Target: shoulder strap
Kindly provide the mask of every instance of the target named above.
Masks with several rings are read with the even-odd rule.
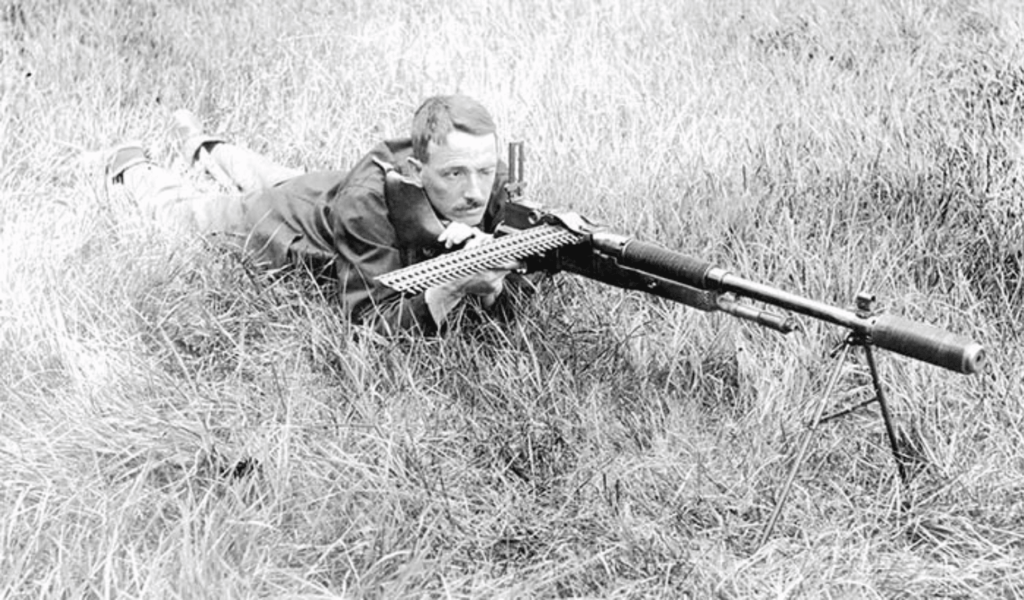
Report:
[[[396,232],[397,241],[401,252],[403,265],[413,264],[440,254],[445,248],[437,239],[445,228],[437,216],[422,187],[418,182],[403,175],[387,162],[374,158],[375,162],[385,171],[385,201],[387,206],[389,219]]]

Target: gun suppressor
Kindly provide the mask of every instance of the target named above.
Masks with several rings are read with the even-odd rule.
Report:
[[[894,315],[881,315],[872,319],[870,329],[867,333],[870,343],[879,347],[932,364],[965,374],[973,374],[980,370],[985,360],[985,352],[981,345],[969,339],[931,325],[919,323]]]
[[[727,292],[848,328],[864,337],[867,343],[937,366],[965,374],[978,373],[985,361],[985,352],[980,344],[937,327],[890,315],[883,315],[864,318],[853,312],[810,299],[736,276],[703,260],[686,256],[658,245],[607,232],[595,232],[591,238],[595,248],[616,258],[622,265],[640,270],[699,289],[714,292]]]

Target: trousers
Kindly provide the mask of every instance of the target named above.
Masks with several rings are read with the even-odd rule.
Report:
[[[197,153],[196,160],[208,174],[231,191],[223,193],[202,192],[178,174],[158,165],[147,162],[130,167],[122,174],[122,183],[127,194],[140,209],[144,216],[156,222],[162,228],[175,233],[190,231],[206,234],[221,234],[242,238],[248,237],[250,226],[245,217],[248,208],[260,191],[271,188],[302,174],[303,170],[285,166],[247,148],[227,142],[216,142],[202,147]]]

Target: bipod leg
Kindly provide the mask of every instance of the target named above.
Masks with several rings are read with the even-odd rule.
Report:
[[[863,346],[869,367],[876,395],[881,411],[887,435],[901,481],[905,486],[908,482],[908,474],[906,464],[906,457],[900,449],[896,434],[895,426],[890,413],[871,345],[866,342]]]
[[[776,505],[767,524],[762,533],[758,546],[763,546],[769,538],[784,507],[797,472],[801,466],[809,446],[813,433],[823,416],[827,402],[839,380],[851,343],[847,341],[843,345],[832,374],[816,410],[814,417],[804,434],[797,452],[788,474],[783,488],[777,500]]]
[[[880,407],[887,435],[896,464],[901,483],[905,486],[908,482],[909,476],[907,469],[907,457],[900,449],[896,434],[896,429],[886,399],[870,340],[864,332],[854,332],[850,338],[850,343],[864,348],[877,400]],[[875,298],[873,294],[862,292],[857,295],[856,302],[858,317],[869,318],[874,312]]]

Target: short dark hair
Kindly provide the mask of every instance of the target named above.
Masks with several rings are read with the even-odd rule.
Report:
[[[496,126],[492,117],[487,109],[477,101],[464,95],[440,95],[427,98],[416,111],[413,118],[411,132],[413,156],[424,163],[429,159],[428,146],[431,141],[438,145],[444,144],[449,133],[456,129],[476,136],[496,133]]]

